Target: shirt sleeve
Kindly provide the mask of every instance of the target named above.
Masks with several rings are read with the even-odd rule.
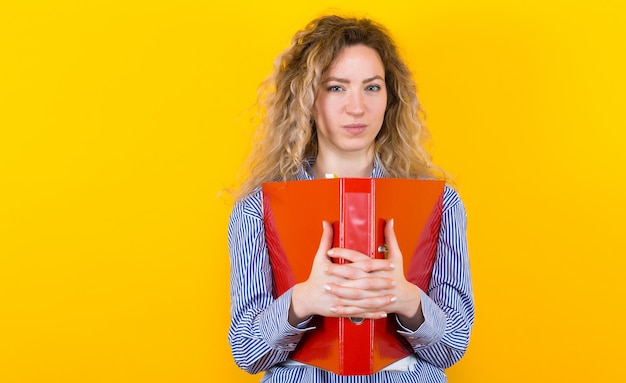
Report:
[[[421,292],[421,305],[425,320],[417,330],[413,331],[405,327],[398,321],[399,332],[409,341],[418,357],[440,368],[448,368],[461,359],[468,347],[470,334],[474,319],[474,307],[466,232],[467,220],[464,206],[456,191],[446,185],[444,192],[443,209],[437,251],[429,288],[427,293]]]
[[[261,203],[261,193],[258,192],[236,202],[231,213],[228,229],[228,237],[231,271],[231,320],[228,337],[235,363],[244,370],[253,374],[265,370],[278,363],[285,361],[295,348],[303,334],[308,330],[306,321],[295,327],[288,322],[288,313],[291,300],[292,288],[276,299],[272,295],[272,274],[266,245]]]

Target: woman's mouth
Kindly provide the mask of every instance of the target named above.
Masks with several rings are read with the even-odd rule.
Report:
[[[359,134],[366,130],[367,126],[366,124],[358,123],[352,123],[354,124],[349,124],[341,126],[347,131],[347,132],[354,135]]]

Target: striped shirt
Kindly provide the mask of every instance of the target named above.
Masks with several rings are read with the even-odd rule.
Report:
[[[315,367],[291,362],[289,357],[306,331],[311,331],[306,322],[296,327],[289,324],[288,315],[292,289],[277,298],[272,297],[272,274],[265,238],[261,193],[260,188],[236,202],[231,213],[228,229],[231,273],[231,321],[228,337],[235,363],[244,370],[252,374],[265,371],[262,382],[340,382],[350,383],[373,382],[411,382],[438,383],[447,381],[444,370],[460,360],[467,348],[474,319],[474,309],[466,234],[466,214],[464,206],[457,193],[447,185],[444,190],[443,208],[437,253],[428,292],[421,292],[422,310],[426,321],[415,331],[405,328],[398,322],[398,333],[405,337],[414,349],[415,354],[403,371],[384,370],[368,376],[340,376]],[[310,163],[298,175],[297,180],[313,180]],[[382,178],[385,173],[376,160],[371,177]]]

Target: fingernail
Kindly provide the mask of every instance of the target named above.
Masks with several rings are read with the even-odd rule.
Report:
[[[333,253],[335,252],[331,249],[332,250],[328,250],[327,253],[329,255],[335,254]]]
[[[393,218],[390,220],[390,224],[393,229],[394,225],[395,222]]]
[[[395,267],[396,266],[392,263],[389,263],[389,268],[394,269]]]
[[[332,313],[336,313],[338,311],[337,308],[333,307],[331,307],[330,310]]]
[[[392,303],[397,301],[397,297],[396,296],[392,296],[390,299],[390,300]]]
[[[382,313],[380,316],[380,318],[386,318],[387,317],[387,313]]]
[[[328,285],[326,284],[322,287],[327,291],[331,291],[331,287]]]
[[[396,281],[394,280],[391,281],[391,286],[394,287],[396,286]]]

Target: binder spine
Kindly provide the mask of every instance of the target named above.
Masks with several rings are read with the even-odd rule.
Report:
[[[354,179],[348,180],[340,179],[340,207],[339,246],[361,252],[371,257],[375,257],[375,236],[373,235],[375,227],[374,212],[373,179]],[[340,365],[342,369],[340,374],[347,375],[364,375],[373,373],[373,367],[374,320],[352,317],[339,319],[340,343],[341,350],[340,354],[342,358]]]

